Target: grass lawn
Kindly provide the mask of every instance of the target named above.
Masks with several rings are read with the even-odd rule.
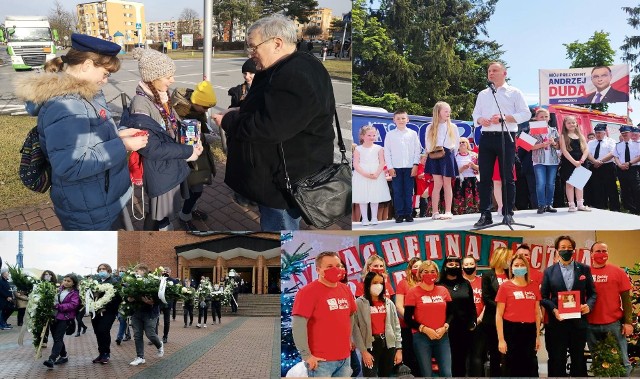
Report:
[[[325,67],[328,71],[330,75],[333,79],[338,79],[342,80],[351,81],[352,77],[352,64],[351,60],[343,59],[345,60],[327,60],[323,62]]]
[[[0,137],[0,168],[0,210],[31,205],[35,205],[50,202],[50,198],[48,193],[42,194],[34,192],[26,188],[21,182],[18,174],[18,170],[20,162],[20,149],[28,132],[36,123],[36,117],[20,116],[0,115],[0,128],[3,132]]]

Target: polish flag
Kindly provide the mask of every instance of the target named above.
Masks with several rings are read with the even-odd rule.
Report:
[[[548,124],[544,121],[532,121],[529,123],[530,133],[532,135],[544,134],[548,133]]]
[[[522,132],[516,141],[516,146],[517,146],[521,147],[527,151],[531,151],[533,146],[537,143],[536,139],[530,135],[524,132]]]

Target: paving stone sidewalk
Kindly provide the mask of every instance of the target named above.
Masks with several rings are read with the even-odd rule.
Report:
[[[217,162],[216,166],[217,173],[212,185],[207,186],[197,204],[198,209],[208,214],[209,218],[205,221],[193,220],[194,224],[203,231],[260,231],[258,207],[254,206],[244,207],[236,203],[233,199],[233,191],[224,184],[225,166]],[[0,210],[0,230],[47,231],[55,231],[62,230],[60,223],[53,210],[51,202],[40,205]],[[328,228],[330,230],[351,229],[351,222],[350,217],[346,217]],[[143,222],[132,219],[135,230],[143,230]],[[175,230],[184,230],[178,221],[174,219],[173,224]],[[314,229],[302,222],[301,229]],[[140,209],[136,207],[136,214],[140,215]],[[131,210],[129,205],[129,214]]]
[[[210,325],[206,328],[199,329],[195,327],[183,328],[182,315],[172,322],[164,357],[157,359],[155,347],[147,345],[145,340],[145,364],[138,366],[128,365],[136,357],[134,341],[123,341],[119,347],[112,341],[111,350],[111,361],[106,365],[92,363],[92,359],[98,355],[96,339],[88,316],[84,320],[89,329],[81,337],[65,336],[64,340],[69,356],[69,362],[49,370],[42,363],[51,351],[52,343],[51,338],[48,349],[43,349],[43,358],[34,360],[34,351],[30,334],[26,334],[24,346],[17,346],[18,330],[0,331],[0,378],[155,378],[280,378],[280,319],[272,317],[227,317],[222,319],[222,324]],[[112,340],[117,335],[117,320],[112,329]]]

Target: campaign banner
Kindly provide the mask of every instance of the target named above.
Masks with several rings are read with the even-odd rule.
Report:
[[[618,65],[562,69],[539,69],[540,105],[559,105],[605,103],[628,102],[629,98],[629,67],[625,64]]]
[[[458,257],[473,256],[478,262],[478,266],[488,267],[492,252],[499,247],[507,247],[513,250],[524,240],[520,237],[491,236],[471,232],[459,231],[414,231],[392,234],[370,235],[360,236],[359,249],[341,252],[347,265],[347,272],[351,283],[352,275],[356,276],[355,280],[360,282],[363,267],[366,261],[371,255],[376,254],[383,258],[388,272],[392,278],[391,282],[394,289],[401,280],[405,278],[405,271],[408,261],[414,257],[418,257],[422,260],[433,260],[440,268],[445,257]]]

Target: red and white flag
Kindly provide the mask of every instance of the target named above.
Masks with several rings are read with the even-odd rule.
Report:
[[[532,135],[547,134],[548,132],[548,124],[544,121],[530,121],[529,124],[530,132],[528,133]]]
[[[521,147],[527,151],[531,151],[533,146],[537,143],[536,139],[530,135],[524,132],[522,132],[516,141],[516,146],[517,146]]]

